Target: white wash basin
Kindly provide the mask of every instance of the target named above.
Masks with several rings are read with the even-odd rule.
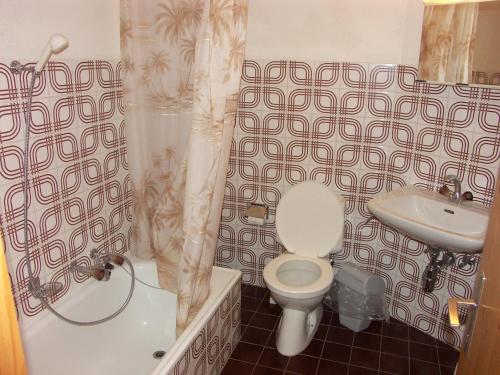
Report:
[[[405,187],[405,188],[378,195],[368,203],[368,209],[383,223],[413,238],[426,244],[456,252],[477,252],[482,249],[488,224],[489,210],[475,203],[467,201],[455,203],[436,192],[417,189],[413,187]]]

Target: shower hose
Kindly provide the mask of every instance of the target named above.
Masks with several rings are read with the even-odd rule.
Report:
[[[130,268],[130,272],[123,268],[131,277],[131,282],[129,292],[127,297],[121,306],[113,313],[101,319],[90,321],[77,321],[66,317],[55,310],[50,304],[48,300],[50,296],[50,289],[55,290],[55,283],[50,284],[45,284],[46,288],[44,290],[44,285],[40,285],[38,279],[34,275],[31,266],[31,259],[29,250],[28,225],[28,186],[29,164],[29,151],[31,124],[32,115],[31,114],[32,100],[35,81],[38,76],[36,72],[32,71],[31,80],[28,92],[28,98],[26,110],[24,112],[24,118],[26,125],[24,148],[24,161],[23,166],[24,170],[23,177],[24,219],[24,249],[28,272],[30,289],[33,295],[41,300],[42,305],[60,319],[71,324],[81,326],[90,326],[100,324],[110,320],[116,317],[126,308],[130,301],[134,290],[136,277],[132,262],[126,256],[121,255]],[[148,285],[140,280],[137,280],[142,283]]]

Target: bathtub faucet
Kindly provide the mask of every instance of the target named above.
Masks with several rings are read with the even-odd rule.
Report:
[[[111,271],[114,267],[112,263],[116,264],[117,265],[122,265],[124,261],[124,259],[122,255],[115,253],[110,253],[100,254],[98,250],[96,249],[92,249],[90,253],[90,257],[94,261],[96,265],[101,265],[105,268]]]
[[[70,265],[70,272],[74,272],[84,274],[92,277],[100,281],[105,280],[103,281],[108,281],[111,275],[111,271],[105,267],[106,266],[101,264],[97,264],[90,266],[86,266],[78,265],[74,260]]]

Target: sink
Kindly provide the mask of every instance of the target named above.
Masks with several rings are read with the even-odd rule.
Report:
[[[434,247],[444,248],[452,252],[472,253],[481,251],[483,246],[489,219],[489,210],[475,202],[465,201],[459,203],[451,201],[437,192],[418,189],[414,187],[407,187],[390,192],[379,194],[367,203],[369,211],[382,222],[415,239]]]

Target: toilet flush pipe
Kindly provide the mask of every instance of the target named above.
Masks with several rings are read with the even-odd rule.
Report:
[[[276,346],[280,354],[287,356],[292,356],[296,355],[304,350],[304,344],[307,343],[307,339],[308,333],[306,327],[308,313],[303,311],[286,308],[284,308],[280,322],[280,326],[290,327],[291,329],[286,330],[278,328],[276,340]],[[290,324],[286,322],[290,320]]]
[[[276,346],[279,353],[286,356],[294,356],[304,351],[311,341],[317,330],[323,314],[323,307],[320,302],[319,306],[309,313],[302,310],[298,310],[289,308],[284,308],[277,332],[276,342]],[[281,329],[282,326],[287,327],[287,329]]]

